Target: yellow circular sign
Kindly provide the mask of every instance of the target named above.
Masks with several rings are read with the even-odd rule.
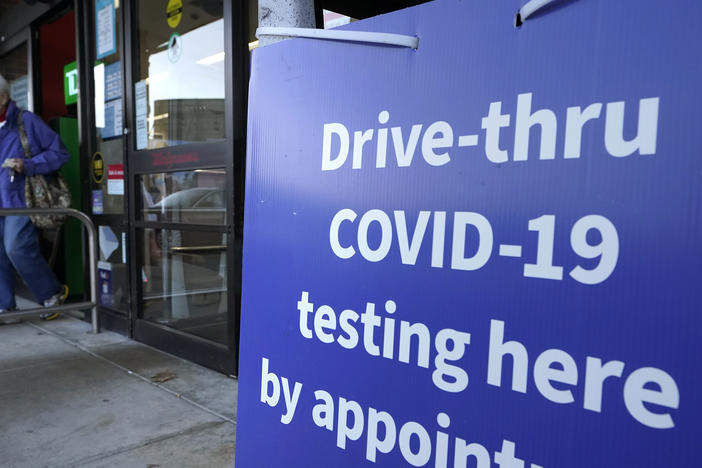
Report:
[[[171,28],[176,28],[179,24],[182,18],[183,6],[182,0],[169,0],[167,7],[167,22]]]
[[[92,158],[91,170],[92,168],[92,177],[95,183],[98,184],[103,183],[105,171],[104,166],[104,160],[102,155],[100,152],[96,152]]]

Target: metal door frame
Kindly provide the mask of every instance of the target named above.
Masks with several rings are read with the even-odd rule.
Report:
[[[241,284],[240,280],[243,225],[243,193],[245,156],[246,90],[248,71],[248,57],[244,55],[247,45],[246,2],[223,1],[225,72],[225,139],[219,141],[181,145],[158,150],[135,150],[134,85],[137,57],[135,51],[137,29],[135,0],[124,0],[122,6],[124,72],[123,81],[125,95],[124,122],[127,130],[125,168],[127,183],[129,258],[131,307],[130,314],[130,334],[138,340],[227,374],[236,375],[238,371],[238,348]],[[136,241],[138,231],[146,228],[156,228],[215,231],[227,234],[227,345],[220,344],[162,325],[142,319],[143,308],[141,300],[143,296],[140,267],[143,262],[143,254]],[[145,174],[209,168],[224,168],[226,172],[227,218],[225,225],[219,226],[156,222],[138,219],[138,176]],[[159,151],[167,151],[173,154],[198,153],[200,161],[175,164],[166,169],[152,166],[152,154]]]
[[[91,156],[97,151],[97,142],[95,132],[94,86],[92,56],[95,40],[94,17],[94,1],[74,0],[76,23],[77,64],[79,84],[78,115],[80,153],[81,157],[81,178],[84,187],[92,187],[90,166]],[[130,330],[130,317],[135,304],[131,293],[127,303],[127,311],[99,304],[98,308],[101,326],[107,329],[132,337]],[[91,217],[96,226],[102,225],[118,227],[128,233],[127,200],[128,196],[125,190],[123,214],[102,214],[96,215],[92,213],[92,201],[91,190],[83,190],[83,205],[87,214]],[[122,22],[122,37],[119,54],[123,75],[125,58],[124,37],[124,25]],[[122,158],[125,172],[129,171],[126,155],[126,149],[123,143],[123,154]],[[132,279],[128,273],[129,289],[130,293]],[[123,107],[125,103],[123,83]],[[130,259],[126,258],[129,266]],[[127,270],[131,271],[128,265]]]

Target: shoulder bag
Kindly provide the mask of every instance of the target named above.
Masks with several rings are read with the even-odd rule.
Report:
[[[67,185],[64,179],[58,171],[50,174],[29,176],[25,176],[25,198],[27,208],[71,208],[71,195]],[[29,218],[38,229],[52,229],[61,227],[65,221],[66,215],[34,215]],[[23,148],[25,157],[30,160],[32,156],[22,117],[23,111],[19,111],[17,121],[21,143]]]

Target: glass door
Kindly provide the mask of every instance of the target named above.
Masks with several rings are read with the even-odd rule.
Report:
[[[31,111],[34,110],[33,100],[31,55],[31,43],[29,30],[15,36],[12,41],[0,44],[0,72],[8,82],[10,89],[10,98],[15,101],[18,107]]]
[[[128,255],[129,251],[126,180],[126,146],[124,114],[125,97],[123,77],[124,66],[122,1],[117,0],[93,0],[89,2],[77,2],[77,16],[82,36],[90,39],[78,45],[82,59],[77,68],[80,76],[81,124],[85,144],[83,159],[88,173],[85,177],[84,204],[98,231],[98,298],[101,323],[107,328],[128,334],[130,330],[131,293]]]
[[[132,249],[134,286],[137,313],[133,333],[137,339],[227,373],[235,373],[237,326],[239,304],[241,236],[235,226],[241,215],[237,190],[244,180],[235,178],[235,160],[243,160],[243,152],[234,143],[234,106],[240,106],[236,112],[244,113],[244,101],[233,97],[241,94],[234,86],[232,69],[238,67],[232,56],[232,5],[219,0],[197,2],[134,0],[127,3],[131,9],[129,111],[131,120],[128,150],[131,232],[135,241]]]

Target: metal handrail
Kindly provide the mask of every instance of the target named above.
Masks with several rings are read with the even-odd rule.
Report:
[[[16,318],[40,315],[46,313],[91,308],[91,314],[92,332],[96,334],[100,332],[98,320],[97,305],[97,235],[95,227],[91,219],[85,214],[75,209],[69,208],[0,208],[0,217],[9,216],[57,215],[69,216],[79,220],[87,230],[88,234],[89,263],[90,279],[90,302],[85,302],[66,304],[50,307],[43,307],[19,310],[19,311],[2,313],[0,319],[9,318]]]
[[[171,247],[170,252],[174,254],[182,254],[201,253],[225,251],[227,249],[227,245],[206,245],[202,246],[185,246]]]

